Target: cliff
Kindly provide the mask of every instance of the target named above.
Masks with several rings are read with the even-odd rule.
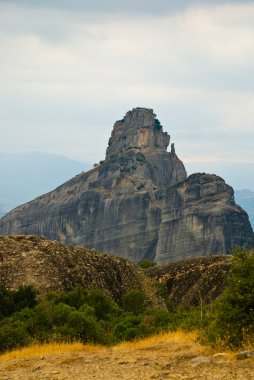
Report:
[[[233,190],[218,176],[198,173],[188,178],[183,164],[176,155],[174,145],[171,143],[171,152],[166,151],[171,138],[163,129],[152,109],[137,108],[128,112],[124,118],[116,122],[109,142],[104,163],[85,173],[82,173],[51,192],[13,210],[0,220],[0,235],[29,234],[46,237],[50,239],[112,253],[139,263],[144,257],[162,263],[172,259],[221,253],[229,253],[235,245],[254,245],[254,237],[247,215],[234,201]]]

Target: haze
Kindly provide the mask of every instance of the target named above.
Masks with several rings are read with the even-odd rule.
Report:
[[[56,1],[20,1],[0,1],[0,152],[23,152],[38,151],[57,154],[88,163],[93,163],[103,159],[114,121],[123,117],[128,110],[137,106],[152,107],[165,129],[171,136],[171,141],[175,142],[177,155],[186,163],[253,163],[254,115],[254,1],[174,1],[162,0],[154,2],[143,1]]]

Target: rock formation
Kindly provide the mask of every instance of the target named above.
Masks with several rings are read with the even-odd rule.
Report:
[[[234,201],[233,190],[220,178],[214,175],[202,174],[194,174],[188,178],[183,164],[176,155],[174,144],[171,144],[171,152],[166,151],[170,138],[163,129],[152,109],[138,108],[128,112],[124,118],[116,122],[108,145],[105,161],[86,173],[82,173],[51,192],[13,210],[0,220],[0,235],[29,234],[46,237],[50,239],[111,253],[138,262],[145,257],[163,263],[172,259],[231,252],[234,246],[254,245],[254,236],[247,215]]]
[[[168,299],[175,308],[181,305],[186,306],[196,306],[202,304],[208,304],[215,300],[225,289],[232,263],[232,256],[228,255],[212,255],[214,256],[200,257],[170,262],[161,266],[157,265],[146,270],[146,274],[158,283],[163,284],[167,287],[168,293]]]
[[[117,303],[121,303],[122,296],[128,291],[134,289],[139,290],[145,293],[147,300],[152,307],[158,307],[163,304],[157,297],[154,290],[153,282],[144,274],[142,270],[127,260],[84,248],[78,248],[37,237],[26,235],[28,236],[16,236],[0,237],[0,283],[5,285],[8,289],[16,289],[21,285],[32,285],[42,294],[50,290],[59,291],[64,291],[72,289],[78,286],[83,286],[86,288],[100,289],[112,297]]]

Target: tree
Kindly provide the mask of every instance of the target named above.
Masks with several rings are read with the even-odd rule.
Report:
[[[248,341],[254,341],[254,252],[248,252],[241,248],[237,248],[234,253],[233,258],[233,263],[227,287],[218,300],[214,303],[213,310],[209,323],[205,331],[206,338],[212,343],[216,344],[220,342],[224,345],[232,348],[241,346]]]

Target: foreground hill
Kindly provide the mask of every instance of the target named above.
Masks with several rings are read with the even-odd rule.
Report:
[[[61,291],[69,290],[79,285],[89,288],[101,289],[113,297],[114,300],[119,303],[124,293],[132,289],[140,290],[144,292],[151,304],[156,305],[162,304],[157,299],[150,280],[142,273],[144,272],[127,260],[87,249],[83,248],[76,248],[53,241],[49,241],[45,239],[32,236],[12,236],[8,237],[0,237],[0,283],[11,289],[16,289],[21,285],[32,285],[42,293],[51,290]]]
[[[233,189],[225,183],[223,179],[215,175],[197,173],[188,177],[184,165],[176,154],[174,144],[171,144],[171,152],[167,152],[170,136],[163,129],[152,109],[136,108],[127,113],[123,119],[116,122],[107,148],[105,161],[90,171],[79,175],[60,186],[55,190],[13,210],[0,220],[0,235],[30,234],[40,236],[70,244],[92,248],[124,257],[136,263],[146,258],[162,263],[183,258],[231,252],[234,246],[254,246],[254,235],[246,213],[235,203]]]

